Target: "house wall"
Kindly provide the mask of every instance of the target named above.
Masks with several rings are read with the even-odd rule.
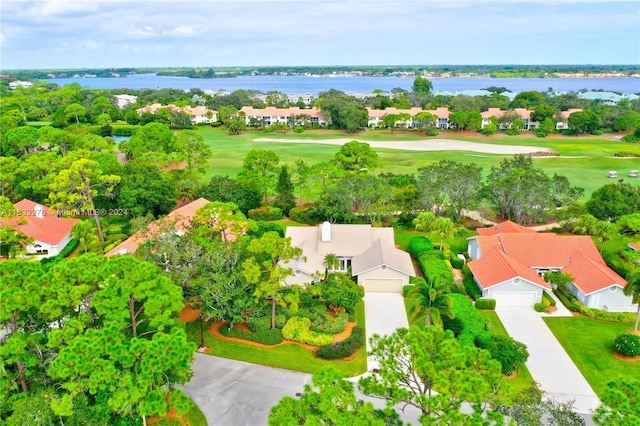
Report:
[[[409,276],[404,273],[388,267],[384,270],[379,267],[375,268],[365,272],[358,275],[357,280],[358,284],[363,285],[364,279],[403,279],[403,285],[409,284]]]
[[[632,297],[624,295],[622,288],[616,286],[609,289],[604,289],[598,292],[586,296],[587,303],[585,305],[591,308],[602,309],[610,311],[634,311],[638,308],[632,304]]]
[[[314,277],[299,270],[299,274],[294,273],[293,275],[289,275],[285,280],[287,285],[304,285],[309,283],[314,280]]]
[[[471,260],[475,260],[481,257],[481,255],[478,243],[476,239],[472,239],[468,240],[468,254]]]
[[[486,289],[482,290],[482,296],[488,298],[494,298],[494,293],[499,292],[536,292],[536,303],[541,302],[543,289],[520,278],[519,279],[519,283],[514,282],[514,279],[509,280],[502,284]]]

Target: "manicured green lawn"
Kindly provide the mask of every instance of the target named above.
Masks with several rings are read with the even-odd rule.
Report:
[[[366,350],[361,349],[355,359],[348,361],[330,361],[317,358],[308,350],[294,344],[288,344],[267,348],[253,346],[234,341],[220,339],[209,333],[205,333],[205,342],[210,348],[208,354],[247,362],[314,374],[324,367],[331,366],[348,376],[354,376],[364,373],[367,368]],[[198,344],[200,343],[200,325],[197,320],[186,324],[188,338]],[[364,305],[362,301],[356,309],[357,323],[364,327]]]
[[[442,132],[436,139],[450,139],[501,145],[514,145],[537,146],[556,150],[561,157],[534,157],[534,164],[551,176],[555,173],[567,176],[572,184],[585,188],[584,200],[598,187],[613,182],[607,176],[608,170],[616,170],[621,178],[625,177],[630,169],[637,169],[638,158],[615,158],[614,153],[625,152],[640,155],[640,145],[621,142],[609,138],[593,136],[536,138],[530,135],[513,136],[472,137],[459,135],[454,132]],[[294,165],[295,160],[303,159],[310,164],[329,161],[341,147],[334,145],[295,143],[253,142],[257,138],[298,139],[357,139],[367,141],[396,141],[430,139],[421,134],[399,131],[392,133],[382,130],[366,131],[351,135],[338,131],[324,130],[306,131],[300,134],[269,134],[258,131],[247,131],[237,136],[229,136],[224,128],[201,127],[197,130],[202,133],[214,153],[202,181],[206,182],[214,173],[235,177],[241,167],[244,156],[251,149],[272,150],[279,155],[281,164]],[[397,173],[416,173],[418,168],[442,160],[451,160],[467,163],[473,162],[483,167],[485,177],[502,159],[512,156],[463,151],[406,151],[390,149],[376,149],[380,157],[382,171]],[[639,180],[625,179],[630,182],[640,184]]]
[[[395,243],[399,248],[405,251],[408,251],[408,247],[410,242],[413,237],[422,235],[427,237],[435,245],[440,243],[440,238],[435,232],[427,233],[411,230],[402,230],[394,229]],[[445,246],[448,244],[452,252],[457,253],[461,253],[467,251],[468,243],[465,237],[458,237],[456,238],[449,238],[444,240]]]
[[[517,391],[529,388],[536,385],[525,363],[518,363],[518,373],[516,377],[508,380],[508,383]],[[486,319],[491,328],[492,332],[496,335],[509,336],[504,326],[495,311],[489,310],[479,310],[480,314]]]
[[[601,397],[608,382],[621,377],[640,377],[640,363],[632,363],[623,361],[616,358],[613,353],[614,349],[613,343],[616,336],[623,333],[632,328],[632,323],[619,323],[600,321],[584,317],[545,317],[544,320],[596,393]]]
[[[207,426],[206,418],[198,406],[193,401],[193,408],[189,411],[183,415],[184,420],[186,420],[189,426]]]

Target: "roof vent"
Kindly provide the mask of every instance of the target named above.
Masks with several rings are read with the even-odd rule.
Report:
[[[321,241],[323,242],[327,242],[331,241],[331,226],[330,222],[326,221],[322,223],[321,228]]]

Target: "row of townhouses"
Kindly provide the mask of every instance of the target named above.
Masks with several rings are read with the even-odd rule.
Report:
[[[189,115],[193,124],[204,124],[216,122],[218,121],[218,111],[207,109],[206,107],[201,105],[193,107],[188,106],[180,107],[172,104],[162,105],[159,103],[155,103],[136,110],[139,114],[149,113],[156,114],[161,108],[166,108],[175,113],[184,113]]]

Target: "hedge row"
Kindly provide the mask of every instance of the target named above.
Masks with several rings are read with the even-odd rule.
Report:
[[[283,213],[281,209],[277,207],[271,206],[264,206],[254,209],[250,209],[248,212],[248,216],[250,219],[259,220],[265,221],[278,220],[283,218]]]
[[[306,204],[306,205],[295,207],[289,210],[289,218],[294,221],[311,225],[317,224],[318,222],[314,214],[313,205],[311,204]]]
[[[416,236],[411,239],[409,243],[408,250],[411,255],[414,259],[418,259],[421,254],[428,251],[433,251],[434,247],[432,243],[429,239],[424,236]]]
[[[281,343],[283,340],[281,331],[278,329],[263,329],[259,330],[255,333],[248,331],[244,331],[237,328],[230,328],[226,325],[221,327],[220,328],[220,332],[223,336],[243,339],[268,345],[275,345]]]
[[[316,346],[325,346],[330,345],[333,341],[333,336],[327,334],[319,333],[310,330],[311,325],[311,321],[309,318],[293,316],[289,319],[282,330],[282,335],[285,339]]]
[[[477,342],[479,347],[483,340],[491,339],[491,334],[486,329],[486,321],[484,318],[472,304],[470,300],[465,295],[459,294],[449,294],[452,302],[452,310],[454,314],[464,325],[462,330],[457,337],[461,345],[474,346]]]
[[[421,255],[418,259],[419,264],[428,283],[431,282],[450,288],[456,283],[452,272],[448,264],[444,261],[435,257],[428,252]]]
[[[352,329],[351,335],[347,339],[332,345],[319,348],[316,353],[316,356],[323,359],[335,359],[344,358],[350,356],[365,344],[366,337],[364,327],[357,326]]]
[[[554,292],[565,306],[568,309],[573,312],[578,312],[584,316],[596,319],[617,322],[632,322],[635,318],[635,313],[629,312],[612,312],[596,309],[589,308],[583,305],[574,295],[570,293],[568,289],[559,286]]]
[[[482,296],[482,292],[475,281],[471,272],[467,264],[462,267],[463,273],[463,284],[467,294],[474,300]]]
[[[475,305],[476,309],[481,310],[495,310],[496,304],[496,299],[480,298],[475,301]]]
[[[549,295],[546,291],[543,291],[542,296],[542,302],[545,306],[546,307],[552,306],[556,306],[556,302],[554,298]]]
[[[452,267],[456,269],[461,269],[463,268],[465,264],[465,260],[457,257],[457,255],[455,253],[451,255],[450,260]]]
[[[41,264],[46,271],[55,264],[64,259],[68,256],[77,248],[79,244],[79,240],[74,238],[69,241],[69,242],[60,253],[52,257],[46,258],[41,259]]]
[[[341,333],[346,327],[349,318],[348,314],[344,313],[337,313],[335,317],[333,317],[327,313],[325,315],[313,321],[312,325],[314,331],[327,334],[334,335]]]

